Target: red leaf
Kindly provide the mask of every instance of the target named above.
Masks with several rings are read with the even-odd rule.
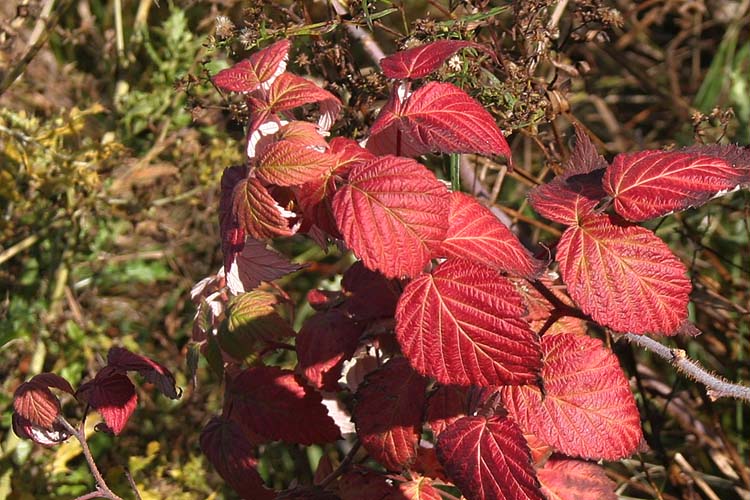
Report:
[[[288,224],[296,215],[281,207],[257,178],[245,178],[234,187],[232,198],[232,213],[239,227],[255,239],[261,239],[292,235],[296,231]]]
[[[414,138],[409,134],[404,132],[404,127],[399,116],[404,106],[401,95],[406,89],[402,86],[391,94],[387,102],[381,109],[373,126],[371,127],[366,146],[369,151],[376,155],[396,154],[400,156],[413,158],[431,151],[431,145],[422,144],[418,138]]]
[[[440,383],[449,384],[489,386],[494,385],[533,383],[541,365],[539,340],[522,318],[524,311],[522,301],[511,283],[493,270],[472,262],[456,259],[441,264],[429,275],[422,275],[408,284],[400,298],[396,314],[396,333],[403,352],[418,372],[436,378]]]
[[[297,337],[296,346],[299,366],[307,379],[315,387],[320,390],[335,391],[339,390],[338,381],[344,361],[352,356],[357,347],[365,325],[357,323],[338,308],[327,311],[317,313],[305,321]]]
[[[330,491],[321,488],[317,486],[299,486],[282,492],[273,500],[341,500],[339,496]]]
[[[344,274],[342,280],[342,287],[346,293],[346,311],[358,320],[365,321],[380,318],[393,317],[401,291],[399,281],[387,279],[380,273],[366,268],[361,261],[356,261]]]
[[[339,431],[322,404],[321,396],[304,382],[300,377],[289,371],[274,367],[263,366],[244,370],[228,384],[225,403],[227,415],[249,431],[271,440],[282,440],[288,442],[306,444],[331,442],[340,438]]]
[[[437,453],[449,476],[469,500],[544,500],[533,469],[527,445],[517,425],[507,418],[496,416],[488,418],[474,416],[461,418],[452,424],[439,436],[437,444]]]
[[[108,428],[116,435],[120,434],[136,407],[137,399],[135,388],[127,376],[118,372],[116,368],[107,366],[98,372],[94,379],[81,385],[76,394],[79,399],[87,403],[101,414]]]
[[[547,461],[543,468],[537,470],[537,474],[542,486],[542,491],[548,500],[618,500],[618,496],[615,492],[616,484],[608,478],[603,468],[596,464],[579,460],[554,458]]]
[[[620,332],[672,334],[678,330],[687,319],[687,307],[691,285],[684,266],[671,252],[664,242],[647,229],[635,226],[617,225],[615,220],[605,214],[593,214],[584,218],[580,225],[567,228],[558,245],[556,258],[560,265],[560,271],[569,293],[579,306],[597,322]]]
[[[338,137],[331,140],[329,152],[335,157],[336,164],[326,174],[303,185],[297,191],[297,200],[309,224],[314,225],[335,238],[341,238],[336,224],[332,209],[332,198],[336,191],[336,179],[343,179],[347,177],[349,172],[355,165],[376,159],[372,153],[361,147],[354,140]]]
[[[72,389],[67,381],[54,374],[45,373],[34,376],[30,381],[21,384],[13,394],[13,404],[14,412],[20,416],[24,421],[28,421],[30,425],[50,431],[61,411],[60,403],[57,397],[48,388],[52,386],[73,394]]]
[[[263,282],[271,282],[288,274],[300,270],[300,266],[292,263],[282,255],[270,248],[263,242],[248,237],[241,252],[237,254],[227,275],[227,283],[232,293],[238,294],[255,289]]]
[[[460,192],[452,192],[451,197],[451,208],[448,231],[438,253],[448,257],[462,258],[474,261],[502,271],[526,277],[532,278],[540,272],[543,264],[532,257],[529,251],[519,242],[517,238],[493,213],[470,196]]]
[[[244,435],[239,425],[231,420],[221,417],[213,417],[202,431],[200,438],[200,446],[202,451],[220,475],[241,497],[256,500],[272,499],[275,495],[273,491],[265,488],[263,481],[256,470],[256,461],[252,444]]]
[[[681,152],[653,151],[643,151],[638,153],[620,154],[615,157],[611,166],[605,174],[603,181],[604,189],[614,198],[614,208],[623,217],[632,221],[642,221],[674,212],[702,205],[714,197],[737,188],[741,184],[746,173],[720,158]]]
[[[265,182],[281,186],[296,186],[320,178],[335,165],[335,159],[331,154],[318,152],[314,149],[305,147],[290,141],[279,141],[271,144],[263,151],[258,160],[257,166],[253,170],[256,176]]]
[[[222,70],[212,78],[216,86],[224,90],[239,92],[250,92],[257,89],[263,84],[269,82],[273,77],[282,73],[286,67],[286,61],[291,42],[285,39],[277,42],[251,55],[249,59],[244,60],[227,69]]]
[[[112,347],[108,353],[108,365],[118,370],[125,371],[136,371],[149,382],[155,385],[160,392],[171,399],[178,399],[181,395],[176,386],[174,376],[167,368],[147,357],[133,353],[125,349],[117,347]]]
[[[13,412],[11,422],[13,431],[20,439],[28,439],[44,446],[53,446],[68,439],[70,435],[66,429],[56,420],[50,428],[41,427],[26,419],[18,413]]]
[[[399,489],[403,495],[404,500],[442,500],[438,490],[432,485],[432,481],[428,478],[422,476],[421,478],[400,484]]]
[[[316,124],[303,121],[292,121],[282,127],[276,135],[277,140],[283,140],[304,146],[327,149],[329,146],[324,137],[320,133]]]
[[[456,40],[440,40],[398,52],[381,60],[380,64],[384,75],[389,78],[400,79],[411,79],[423,77],[439,68],[445,61],[459,50],[468,46],[480,48],[477,44],[468,41]]]
[[[448,426],[460,418],[470,414],[469,409],[469,401],[468,388],[455,385],[442,385],[429,398],[425,419],[436,437],[440,435]]]
[[[416,458],[416,447],[419,440],[427,380],[415,373],[405,358],[393,358],[380,369],[369,374],[357,392],[353,416],[359,438],[369,454],[387,469],[397,471],[409,466]]]
[[[219,220],[222,249],[224,256],[224,269],[230,269],[236,254],[242,250],[244,246],[246,237],[245,232],[234,213],[233,208],[234,191],[237,186],[243,179],[247,177],[247,168],[243,166],[233,166],[225,169],[222,174],[220,186],[221,185],[219,205]]]
[[[377,154],[393,153],[395,149],[381,150],[391,140],[385,141],[375,138],[379,134],[384,133],[393,134],[386,129],[394,125],[406,137],[405,141],[410,147],[399,152],[403,155],[415,156],[413,152],[474,153],[489,155],[502,155],[509,159],[512,158],[510,148],[491,115],[481,105],[462,90],[449,83],[431,82],[416,90],[402,105],[397,100],[382,111],[370,129],[370,140],[375,139],[372,144],[368,143],[368,149]]]
[[[333,200],[333,210],[339,229],[347,244],[364,262],[367,267],[380,271],[387,277],[413,276],[420,273],[430,258],[432,249],[444,238],[447,229],[448,195],[446,187],[427,169],[413,160],[391,156],[386,156],[354,167],[349,174],[349,183],[338,190]]]
[[[616,460],[630,455],[636,451],[642,438],[639,413],[625,376],[614,354],[605,348],[600,340],[578,335],[560,334],[542,337],[544,360],[542,377],[545,393],[535,386],[505,387],[501,389],[503,400],[511,416],[524,429],[528,430],[559,451],[568,455],[594,459]]]
[[[584,128],[576,123],[575,129],[576,137],[576,142],[570,157],[565,164],[563,177],[568,178],[574,175],[590,173],[594,171],[607,168],[608,164],[604,157],[599,155],[594,144]]]
[[[272,113],[277,113],[310,103],[322,101],[332,101],[340,105],[338,98],[329,92],[319,87],[314,83],[302,77],[289,73],[283,73],[275,79],[268,92],[268,106]]]
[[[601,186],[601,180],[604,170],[600,169],[589,173],[558,177],[546,184],[536,187],[529,192],[528,199],[534,209],[541,215],[551,220],[568,225],[578,224],[581,219],[593,213],[597,205],[607,194]]]
[[[398,488],[392,485],[392,480],[387,476],[368,469],[357,468],[342,475],[338,482],[339,494],[342,500],[403,500],[403,497]]]

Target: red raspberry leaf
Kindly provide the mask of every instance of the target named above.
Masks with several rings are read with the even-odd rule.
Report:
[[[636,451],[642,439],[639,413],[625,376],[614,354],[605,348],[600,340],[573,334],[559,334],[543,337],[544,362],[542,376],[545,393],[535,386],[503,387],[501,392],[504,403],[511,416],[522,428],[534,434],[559,451],[568,455],[594,459],[616,460],[630,455]]]
[[[469,415],[469,388],[455,385],[442,385],[430,396],[426,413],[426,421],[432,430],[434,435],[438,436],[452,423],[462,417]]]
[[[336,103],[340,106],[338,98],[329,92],[319,87],[311,81],[299,76],[284,72],[275,79],[270,88],[268,94],[268,106],[272,113],[276,113],[294,108],[305,104],[323,101],[330,101]]]
[[[434,487],[430,478],[424,477],[420,477],[420,478],[400,484],[399,489],[403,496],[403,500],[443,500],[443,497],[440,495],[439,490]]]
[[[238,182],[233,190],[232,199],[232,215],[236,222],[236,226],[254,238],[259,239],[271,238],[283,236],[291,236],[294,232],[290,226],[290,219],[294,218],[295,214],[282,208],[258,179],[250,177]]]
[[[491,115],[481,105],[462,90],[449,83],[431,82],[418,89],[402,103],[395,97],[381,112],[370,130],[371,145],[368,139],[368,149],[377,154],[384,154],[395,150],[382,148],[392,146],[393,138],[377,138],[379,134],[393,135],[394,131],[403,134],[405,147],[398,153],[409,156],[430,152],[455,153],[475,153],[487,155],[503,155],[510,160],[511,152],[508,144]]]
[[[737,188],[748,174],[722,158],[675,151],[643,151],[636,153],[620,154],[615,157],[611,166],[605,174],[603,181],[604,189],[614,198],[614,208],[623,217],[632,221],[642,221],[705,204],[714,197]]]
[[[66,429],[57,420],[53,423],[51,428],[41,427],[22,417],[19,413],[13,412],[11,422],[13,431],[20,439],[28,439],[44,446],[52,446],[60,443],[68,439],[70,435]]]
[[[396,280],[385,278],[381,273],[367,269],[361,261],[356,261],[344,274],[342,280],[342,287],[346,293],[346,311],[358,320],[363,321],[381,318],[392,318],[395,313],[397,302],[401,292],[401,284]]]
[[[334,309],[324,312],[319,312],[306,320],[297,336],[296,345],[299,366],[308,381],[317,389],[329,391],[335,391],[339,390],[338,381],[344,361],[353,355],[357,347],[365,325],[356,322],[339,309]]]
[[[200,437],[200,446],[202,451],[220,475],[241,497],[249,499],[268,500],[274,498],[275,492],[264,487],[263,481],[257,471],[253,445],[245,436],[240,426],[231,420],[221,417],[213,417],[203,430]]]
[[[252,291],[233,297],[228,305],[228,320],[219,331],[218,340],[222,349],[236,359],[241,360],[252,353],[256,353],[272,343],[293,337],[295,333],[287,321],[280,317],[275,308],[277,300],[273,294],[259,290]]]
[[[242,291],[250,291],[259,286],[261,282],[271,282],[288,274],[300,270],[301,266],[292,263],[282,255],[270,248],[265,243],[251,238],[247,238],[240,253],[236,255],[227,276],[227,281],[230,288],[235,293]]]
[[[541,215],[553,221],[568,225],[575,225],[584,217],[594,212],[596,205],[607,195],[601,185],[601,180],[605,170],[599,169],[592,172],[558,177],[546,184],[536,187],[529,192],[528,199],[533,208]]]
[[[687,308],[691,286],[684,266],[661,239],[648,229],[636,226],[620,224],[607,214],[592,214],[585,217],[579,225],[568,228],[564,233],[558,245],[556,258],[560,265],[561,274],[570,295],[579,306],[597,322],[620,332],[672,334],[680,329],[687,319]]]
[[[423,77],[439,68],[445,61],[459,50],[468,46],[480,48],[477,44],[468,41],[458,40],[440,40],[398,52],[390,56],[381,59],[380,64],[384,75],[389,78],[398,79],[411,79]]]
[[[287,442],[304,444],[323,443],[334,441],[340,438],[339,429],[329,416],[319,393],[305,383],[303,379],[292,372],[275,367],[263,367],[245,369],[228,384],[225,402],[225,414],[240,424],[247,431],[264,437],[269,440],[282,440]]]
[[[433,249],[444,238],[448,223],[448,193],[446,187],[425,167],[413,160],[392,156],[385,156],[354,167],[349,174],[348,183],[338,190],[333,200],[333,209],[338,227],[347,244],[364,262],[367,267],[381,272],[388,278],[418,275],[429,260]]]
[[[271,144],[261,153],[257,165],[253,170],[256,176],[265,182],[281,186],[297,186],[323,177],[325,173],[335,166],[335,157],[327,153],[323,153],[311,148],[304,147],[294,142],[288,141],[279,141]]]
[[[342,475],[338,482],[339,495],[342,500],[403,500],[402,495],[389,476],[364,468],[357,468]]]
[[[548,500],[618,500],[618,496],[615,492],[616,484],[610,480],[601,466],[594,463],[578,460],[563,458],[552,458],[546,462],[543,468],[537,470],[537,474],[542,486],[542,491]]]
[[[449,476],[469,500],[544,500],[531,461],[529,450],[518,426],[508,418],[497,416],[487,418],[478,416],[460,418],[439,435],[436,448],[438,456]]]
[[[369,454],[387,469],[397,471],[408,467],[416,458],[416,447],[419,440],[427,380],[415,372],[405,358],[393,358],[380,369],[369,374],[357,392],[353,416],[359,438]]]
[[[125,349],[117,347],[112,347],[108,353],[108,365],[122,371],[137,371],[144,379],[153,384],[164,395],[172,399],[178,399],[181,395],[181,391],[176,386],[174,377],[170,370],[153,360],[147,357],[133,353]]]
[[[34,426],[48,430],[52,430],[54,424],[61,411],[60,403],[57,397],[51,392],[46,384],[33,380],[23,383],[15,390],[13,398],[13,404],[14,412]]]
[[[253,54],[247,59],[240,62],[229,68],[222,70],[212,78],[216,86],[223,90],[238,92],[250,92],[255,90],[259,87],[284,71],[286,67],[286,61],[291,44],[289,40],[283,39]]]
[[[419,276],[407,285],[399,301],[396,314],[396,331],[398,340],[405,355],[418,372],[435,378],[445,384],[490,386],[495,385],[533,383],[541,366],[539,340],[522,317],[525,313],[522,300],[511,283],[494,270],[469,261],[457,259],[447,261],[440,265],[431,274]]]
[[[115,435],[119,435],[137,406],[137,396],[134,386],[127,376],[121,373],[117,367],[107,366],[98,372],[94,379],[81,385],[76,394],[77,398],[87,403],[101,414],[107,426]]]
[[[448,232],[437,253],[443,256],[469,259],[499,270],[531,279],[540,272],[543,264],[534,258],[511,231],[489,210],[470,196],[460,192],[452,192],[451,197],[451,206]]]

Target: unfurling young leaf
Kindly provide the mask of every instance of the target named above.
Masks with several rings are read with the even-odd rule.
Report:
[[[431,273],[416,278],[405,287],[396,312],[396,333],[404,354],[419,373],[433,377],[445,384],[491,386],[496,385],[534,383],[541,365],[541,353],[538,339],[522,316],[525,312],[522,302],[513,285],[494,270],[470,261],[449,259]]]

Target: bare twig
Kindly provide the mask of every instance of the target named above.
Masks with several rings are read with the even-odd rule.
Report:
[[[336,469],[332,472],[320,482],[318,486],[323,489],[324,489],[337,478],[344,473],[354,458],[361,445],[360,441],[356,440],[352,446],[352,447]]]
[[[668,347],[647,336],[628,333],[623,336],[628,342],[635,344],[652,352],[666,360],[678,370],[689,378],[704,385],[711,400],[715,400],[725,397],[739,399],[750,403],[750,387],[739,384],[733,383],[711,373],[696,361],[689,358],[684,350]]]
[[[97,487],[96,491],[80,496],[75,500],[85,500],[95,498],[106,498],[112,500],[124,500],[112,491],[106,483],[94,460],[87,442],[85,434],[85,420],[81,421],[80,429],[76,429],[60,414],[57,420],[63,427],[68,432],[80,443],[85,458],[91,472],[96,482]]]

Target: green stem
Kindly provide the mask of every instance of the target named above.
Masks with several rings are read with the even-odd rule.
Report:
[[[450,171],[451,187],[452,191],[460,191],[461,187],[460,176],[460,154],[450,154]]]

